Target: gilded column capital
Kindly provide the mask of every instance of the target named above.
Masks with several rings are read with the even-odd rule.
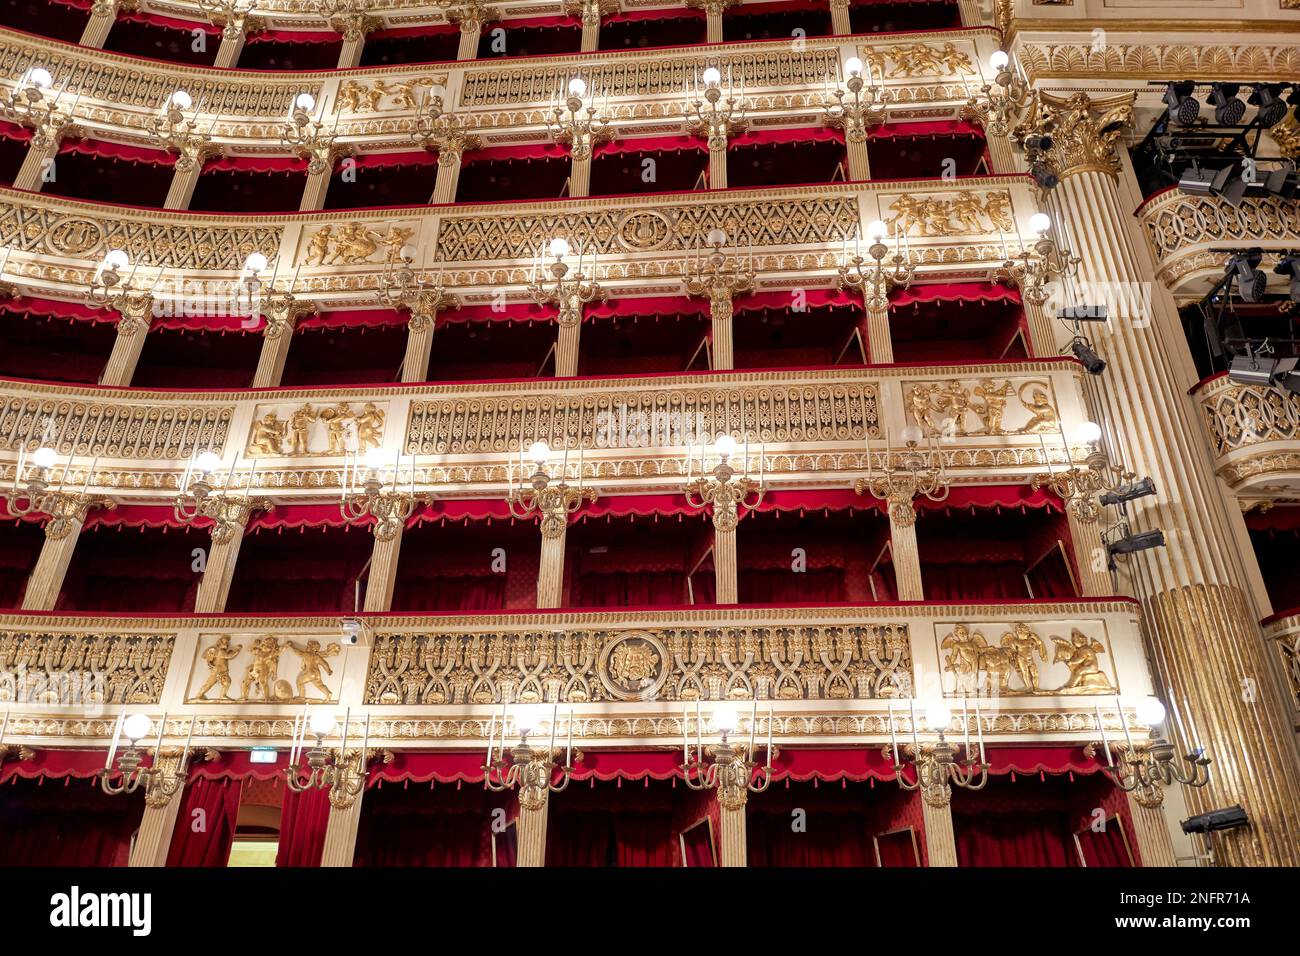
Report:
[[[477,34],[481,32],[483,24],[498,19],[496,10],[480,0],[463,0],[443,9],[448,22],[459,24],[462,33],[468,33]]]
[[[564,10],[567,15],[580,17],[586,23],[593,21],[599,22],[603,16],[619,12],[619,0],[565,0]]]
[[[263,315],[266,321],[263,331],[264,338],[275,340],[293,331],[297,317],[312,310],[312,307],[305,303],[298,302],[292,294],[283,292],[274,292],[267,296],[263,310]]]
[[[1050,133],[1052,144],[1044,153],[1060,178],[1081,172],[1094,171],[1117,177],[1121,167],[1117,148],[1125,130],[1133,124],[1136,92],[1127,92],[1094,98],[1081,91],[1065,98],[1045,93],[1037,94],[1035,106],[1027,120],[1016,127],[1012,134],[1019,141],[1032,134]]]
[[[148,292],[125,292],[110,299],[112,307],[118,311],[120,317],[116,325],[117,333],[126,337],[147,332],[153,315],[154,297]]]
[[[1268,129],[1267,133],[1275,142],[1281,155],[1292,160],[1300,160],[1300,123],[1293,117]],[[1300,0],[1295,0],[1298,9],[1300,9]]]
[[[362,12],[347,12],[331,18],[329,22],[331,28],[340,33],[346,42],[358,42],[365,39],[367,35],[382,26],[382,21],[377,18]]]
[[[720,17],[728,7],[738,4],[741,0],[687,0],[687,7],[694,9],[704,9],[708,15],[714,17]]]

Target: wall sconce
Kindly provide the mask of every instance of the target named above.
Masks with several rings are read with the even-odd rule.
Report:
[[[144,753],[138,746],[139,742],[150,734],[153,725],[144,713],[127,714],[123,711],[115,724],[113,738],[104,767],[99,773],[101,789],[106,794],[112,796],[135,793],[143,786],[147,806],[155,808],[165,807],[175,795],[184,788],[187,777],[190,750],[196,718],[191,716],[185,745],[180,754],[177,769],[169,772],[164,768],[162,747],[167,717],[165,711],[157,724],[158,733],[151,766],[143,766]],[[119,740],[124,734],[129,746],[120,754],[117,753]]]
[[[350,708],[345,712],[340,747],[337,753],[325,746],[325,740],[335,732],[338,722],[336,713],[328,707],[312,710],[305,704],[303,713],[295,718],[293,738],[286,775],[287,786],[297,794],[313,789],[328,790],[331,805],[338,809],[348,809],[364,788],[368,772],[370,715],[365,718],[363,742],[355,765],[347,750],[350,721]],[[303,746],[308,729],[316,740],[314,746],[304,752]]]
[[[748,745],[732,743],[729,738],[739,729],[739,713],[733,704],[724,702],[716,705],[712,715],[712,726],[718,734],[721,742],[704,747],[702,737],[702,718],[698,701],[696,705],[696,740],[693,753],[687,730],[687,712],[683,710],[683,771],[686,784],[692,790],[717,790],[720,806],[733,811],[744,807],[749,793],[762,793],[769,787],[772,779],[773,748],[772,744],[773,712],[769,704],[766,763],[760,769],[754,758],[757,721],[757,699],[752,707]],[[713,756],[712,763],[706,762],[706,756]]]
[[[931,806],[940,807],[948,805],[951,798],[951,784],[974,792],[983,789],[987,784],[990,765],[986,760],[979,701],[976,696],[974,716],[977,730],[978,760],[972,747],[966,701],[963,696],[963,723],[965,730],[964,759],[957,761],[958,746],[947,741],[945,734],[952,720],[951,710],[940,697],[926,706],[925,718],[930,731],[937,735],[937,741],[923,743],[919,740],[915,701],[908,702],[912,735],[911,760],[916,779],[910,783],[905,773],[908,758],[899,748],[891,700],[888,706],[888,718],[890,734],[890,749],[897,781],[904,790],[913,791],[920,789],[924,800]]]
[[[565,791],[570,781],[573,768],[573,753],[572,736],[574,721],[573,712],[570,708],[564,763],[559,767],[559,778],[555,777],[555,762],[558,752],[554,746],[558,719],[558,704],[553,704],[549,732],[549,744],[542,750],[528,745],[528,737],[541,726],[543,705],[516,704],[514,711],[516,728],[521,742],[510,751],[511,762],[506,764],[504,742],[507,724],[507,707],[503,703],[500,721],[500,741],[496,741],[495,716],[490,727],[487,757],[484,768],[486,785],[493,793],[518,788],[521,809],[538,810],[544,806],[550,793]]]

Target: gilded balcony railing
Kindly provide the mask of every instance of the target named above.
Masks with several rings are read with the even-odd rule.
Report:
[[[1283,497],[1300,492],[1300,397],[1277,388],[1235,384],[1224,374],[1208,380],[1197,387],[1193,395],[1200,407],[1218,472],[1240,496]]]

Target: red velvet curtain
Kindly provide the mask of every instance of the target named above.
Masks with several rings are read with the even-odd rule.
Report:
[[[579,575],[570,602],[574,607],[644,607],[686,604],[685,574],[677,571],[614,571],[609,572],[585,572]]]
[[[1134,867],[1134,862],[1122,821],[1118,816],[1107,819],[1105,829],[1097,832],[1089,827],[1078,833],[1077,837],[1085,864],[1089,867]]]
[[[227,866],[236,828],[243,781],[229,777],[212,778],[199,776],[188,784],[177,818],[167,859],[167,866],[221,868]]]
[[[330,808],[327,790],[313,788],[301,793],[286,789],[283,802],[276,867],[313,867],[320,866]]]
[[[563,793],[552,796],[548,813],[546,866],[609,867],[670,867],[680,856],[673,803],[674,789],[671,782],[646,779],[634,782],[594,781],[585,786],[574,783]]]
[[[1069,829],[1069,816],[1063,811],[1039,809],[1014,813],[990,813],[984,812],[961,816],[959,828],[955,819],[958,865],[962,867],[1076,867],[1080,865]]]
[[[354,862],[357,867],[486,867],[492,865],[492,825],[495,819],[509,819],[493,815],[499,810],[509,812],[517,803],[486,791],[481,783],[430,784],[404,782],[374,787],[366,794],[362,806]]]
[[[754,569],[742,567],[738,571],[738,597],[741,604],[787,604],[832,603],[846,600],[843,568],[813,568],[797,573],[787,568]]]
[[[869,783],[815,785],[810,782],[788,786],[773,784],[765,794],[751,796],[747,810],[747,841],[750,866],[858,867],[875,865],[868,801],[873,797]],[[793,828],[796,810],[800,812],[805,830],[797,833]]]

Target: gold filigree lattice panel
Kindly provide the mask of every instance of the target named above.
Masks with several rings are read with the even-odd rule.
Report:
[[[159,703],[175,639],[173,635],[34,633],[8,630],[0,632],[0,702],[60,707],[100,703]]]
[[[22,442],[31,450],[44,443],[54,447],[59,454],[98,455],[106,457],[173,460],[189,458],[198,450],[220,451],[224,446],[234,407],[190,405],[176,406],[101,403],[69,400],[10,397],[0,407],[0,448],[17,449]]]

